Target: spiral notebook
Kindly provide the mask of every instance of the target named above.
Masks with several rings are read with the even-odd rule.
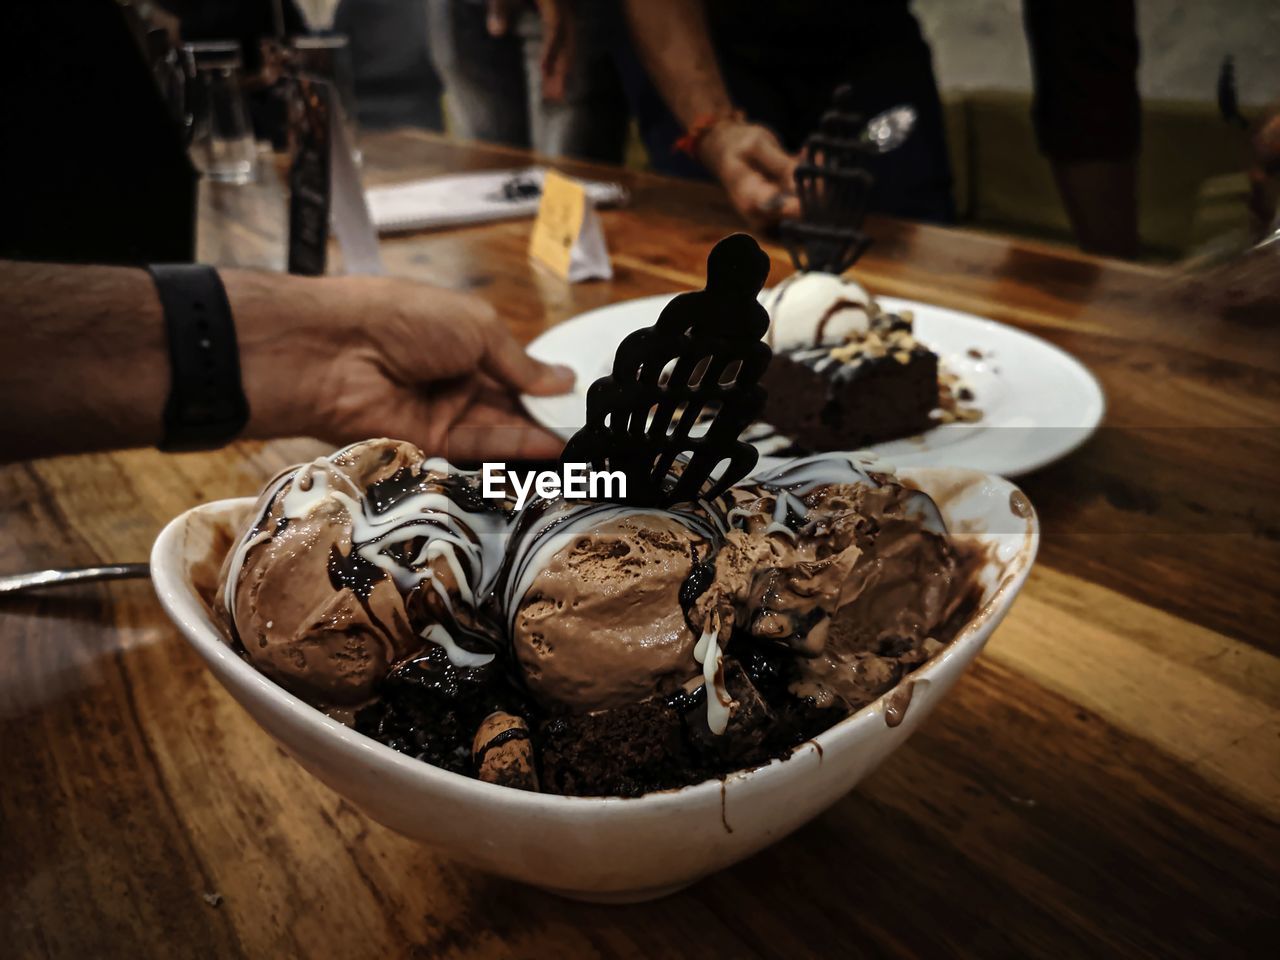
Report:
[[[370,213],[379,233],[401,232],[534,216],[538,210],[546,167],[529,167],[467,174],[447,175],[368,189],[367,194]],[[627,191],[619,183],[582,180],[593,206],[621,205],[627,201]]]

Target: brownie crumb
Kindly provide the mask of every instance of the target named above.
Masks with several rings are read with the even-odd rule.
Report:
[[[473,776],[472,744],[482,721],[497,710],[521,713],[524,703],[513,703],[514,696],[496,668],[490,666],[459,668],[450,663],[442,647],[432,646],[427,654],[392,671],[377,689],[377,700],[355,713],[354,729],[408,755],[460,774]]]

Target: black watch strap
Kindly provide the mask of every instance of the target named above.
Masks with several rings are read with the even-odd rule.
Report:
[[[248,423],[249,407],[242,387],[238,348],[233,319],[223,284],[215,268],[206,265],[168,264],[146,267],[155,283],[164,312],[170,358],[171,386],[164,412],[164,434],[158,446],[169,451],[208,449],[223,445],[236,437]]]

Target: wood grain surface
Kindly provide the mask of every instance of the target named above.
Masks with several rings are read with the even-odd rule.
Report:
[[[463,868],[377,825],[294,765],[218,686],[162,613],[147,582],[126,582],[0,602],[0,957],[801,957],[805,956],[1160,957],[1274,956],[1280,937],[1280,556],[1280,321],[1247,327],[1227,319],[1212,296],[1191,303],[1169,275],[1023,242],[882,220],[857,274],[872,290],[977,312],[1031,331],[1077,355],[1102,381],[1108,397],[1107,427],[1072,457],[1022,480],[1045,525],[1040,563],[1004,627],[924,728],[861,787],[811,824],[752,859],[662,901],[625,908],[574,904]],[[589,307],[699,284],[709,245],[738,226],[714,187],[568,164],[568,171],[624,179],[632,203],[602,216],[617,275],[611,282],[565,286],[527,263],[528,220],[401,236],[383,242],[389,272],[474,291],[494,303],[523,340]],[[315,455],[318,443],[296,440],[184,456],[135,451],[28,462],[0,469],[0,571],[145,558],[157,530],[176,513],[208,499],[251,494],[281,466]],[[370,181],[527,164],[529,155],[401,133],[367,138]],[[266,215],[216,224],[239,261],[279,262]],[[772,244],[775,282],[791,268]]]

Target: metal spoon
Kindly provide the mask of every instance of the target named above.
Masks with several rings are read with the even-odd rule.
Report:
[[[149,565],[145,563],[118,564],[34,571],[4,576],[0,576],[0,595],[15,595],[42,589],[91,582],[143,578],[149,578]]]
[[[869,152],[876,154],[884,154],[900,147],[910,135],[918,119],[918,113],[914,107],[904,104],[889,108],[874,117],[867,123],[859,137],[860,144]]]

